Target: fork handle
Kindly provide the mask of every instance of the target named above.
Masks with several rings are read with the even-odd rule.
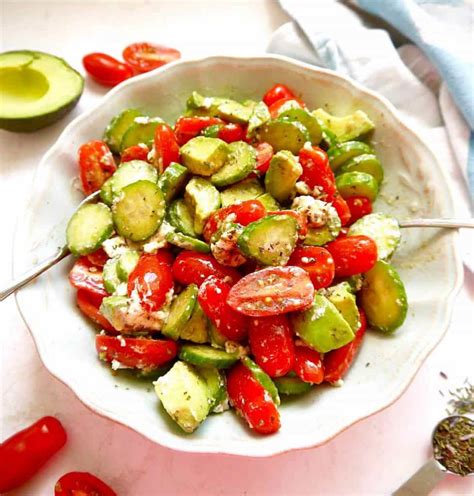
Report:
[[[457,229],[460,228],[474,228],[474,219],[415,219],[411,220],[398,221],[401,228],[422,227],[431,227],[436,228],[436,227]]]

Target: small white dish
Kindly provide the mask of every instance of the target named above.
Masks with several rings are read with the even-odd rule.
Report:
[[[74,260],[69,258],[17,294],[18,307],[33,336],[42,360],[52,374],[72,389],[83,403],[97,413],[127,426],[166,447],[189,452],[220,453],[259,457],[320,445],[356,422],[389,406],[403,393],[426,358],[443,336],[448,326],[454,298],[462,283],[462,266],[456,245],[457,233],[432,229],[404,230],[402,244],[393,261],[406,285],[410,307],[405,324],[392,337],[369,331],[360,354],[341,388],[322,386],[302,397],[283,404],[281,408],[282,428],[276,435],[263,437],[253,434],[235,414],[212,415],[193,435],[183,435],[160,410],[159,403],[149,383],[133,386],[124,378],[114,375],[97,359],[94,343],[94,331],[75,306],[75,291],[68,283],[67,274]],[[339,116],[360,109],[364,110],[376,124],[373,142],[386,171],[386,179],[375,210],[388,212],[401,219],[413,217],[450,217],[453,213],[452,195],[444,172],[426,144],[400,120],[395,109],[387,100],[342,76],[279,56],[248,57],[215,57],[177,62],[128,81],[108,93],[99,104],[70,123],[37,167],[34,184],[26,210],[19,222],[14,249],[14,272],[16,276],[55,251],[64,241],[64,230],[69,217],[82,197],[75,179],[77,175],[76,153],[79,146],[88,140],[100,138],[110,118],[126,107],[142,107],[172,122],[183,109],[188,95],[195,89],[205,94],[258,99],[274,83],[281,81],[300,93],[310,108],[323,107]]]

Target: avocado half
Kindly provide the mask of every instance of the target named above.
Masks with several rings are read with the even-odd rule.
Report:
[[[47,126],[57,121],[74,108],[83,92],[84,80],[82,76],[62,59],[46,53],[25,50],[0,53],[0,128],[15,132],[31,132]]]

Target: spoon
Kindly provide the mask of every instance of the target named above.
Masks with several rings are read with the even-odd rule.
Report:
[[[67,246],[62,246],[56,254],[36,266],[29,271],[10,283],[10,285],[0,291],[0,301],[2,301],[10,295],[30,282],[47,270],[68,256],[70,252]],[[407,220],[399,222],[400,228],[425,227],[429,227],[438,228],[438,227],[455,229],[462,228],[474,228],[474,219],[416,219],[412,220]],[[88,203],[95,202],[99,197],[99,192],[94,192],[83,200],[79,205],[78,208]]]
[[[441,460],[436,459],[434,455],[436,443],[435,440],[437,432],[441,429],[446,421],[451,422],[459,421],[459,419],[468,420],[471,422],[474,432],[474,424],[468,416],[455,415],[446,417],[439,422],[433,430],[431,442],[432,442],[433,456],[416,472],[402,485],[391,495],[394,496],[428,496],[437,484],[444,478],[446,474],[450,474],[459,476],[459,474],[450,470],[442,464]],[[470,472],[468,476],[474,475],[474,472]]]

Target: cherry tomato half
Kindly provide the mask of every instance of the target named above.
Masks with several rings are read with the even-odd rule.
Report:
[[[103,298],[102,296],[98,296],[85,290],[77,290],[76,302],[79,309],[91,320],[101,328],[109,332],[116,333],[116,331],[106,318],[101,314],[99,309]]]
[[[313,384],[319,384],[323,382],[324,378],[324,366],[320,355],[317,351],[305,346],[295,346],[295,360],[294,371],[302,381]]]
[[[329,165],[328,155],[320,148],[314,146],[310,148],[301,148],[299,155],[299,160],[303,170],[300,180],[305,182],[309,187],[311,189],[318,188],[321,192],[326,194],[331,200],[336,192],[335,176]]]
[[[0,478],[0,493],[7,492],[23,484],[36,474],[45,463],[58,451],[63,447],[67,439],[67,435],[60,421],[53,417],[49,416],[40,419],[35,423],[11,436],[0,444]]]
[[[170,62],[174,61],[180,58],[181,54],[178,50],[164,46],[145,42],[131,44],[125,48],[122,53],[124,59],[133,69],[137,73],[144,73],[150,71]]]
[[[215,125],[224,125],[224,121],[218,118],[214,117],[203,116],[191,117],[182,116],[177,119],[174,128],[175,135],[179,145],[182,146],[191,139],[199,135],[207,127]]]
[[[155,160],[158,170],[162,172],[173,162],[179,162],[180,157],[179,146],[173,131],[167,124],[159,124],[156,128],[154,138]]]
[[[278,315],[307,308],[312,304],[314,295],[314,287],[306,271],[298,267],[289,266],[285,267],[269,267],[247,275],[233,286],[227,298],[227,302],[235,310],[248,316],[259,317]]]
[[[257,161],[256,170],[262,174],[266,173],[269,167],[270,163],[273,156],[273,148],[270,144],[265,142],[262,142],[256,145]]]
[[[300,238],[304,238],[307,234],[308,228],[307,216],[302,212],[294,210],[281,210],[277,211],[273,211],[268,213],[268,215],[287,215],[295,218],[297,222],[298,228],[298,234]]]
[[[104,53],[92,53],[87,55],[83,59],[83,65],[88,74],[98,83],[107,86],[114,86],[133,76],[133,69],[127,64],[123,63],[116,59]]]
[[[87,254],[87,259],[94,265],[98,267],[103,267],[109,258],[105,251],[101,248],[99,248],[99,249],[92,253],[88,255]]]
[[[335,265],[335,273],[337,277],[345,277],[367,272],[374,266],[377,260],[377,247],[375,243],[370,237],[362,236],[350,236],[337,239],[326,245],[326,249],[332,254]]]
[[[294,250],[288,263],[288,265],[298,266],[305,270],[309,275],[315,289],[327,288],[333,281],[335,274],[335,267],[333,258],[330,252],[324,248],[313,246],[299,246]]]
[[[83,289],[95,295],[102,297],[108,296],[103,284],[103,276],[102,269],[91,263],[88,257],[83,256],[77,259],[69,274],[69,282],[77,289]]]
[[[121,157],[120,159],[121,163],[127,162],[133,160],[138,160],[147,161],[149,150],[148,146],[143,143],[139,143],[141,144],[131,146],[127,148],[121,153]]]
[[[227,304],[226,300],[231,286],[215,276],[210,276],[201,284],[198,294],[198,301],[204,312],[216,327],[221,334],[233,341],[242,341],[247,335],[248,324],[246,317],[236,311]]]
[[[235,123],[228,123],[221,127],[218,132],[218,138],[228,143],[231,143],[237,141],[241,141],[245,140],[246,134],[246,129],[240,125]]]
[[[341,222],[341,225],[344,226],[348,224],[351,219],[351,212],[349,206],[347,202],[340,194],[336,193],[332,200],[332,204],[336,210]]]
[[[115,492],[106,484],[95,476],[86,472],[69,472],[60,478],[55,485],[54,492],[55,496],[117,496]]]
[[[83,191],[87,195],[99,190],[107,179],[114,173],[117,168],[112,154],[109,148],[103,141],[96,140],[83,144],[78,151],[78,160]]]
[[[228,373],[227,378],[227,389],[229,397],[231,403],[246,421],[251,429],[260,434],[270,434],[279,430],[280,426],[280,418],[279,413],[275,404],[268,393],[258,381],[253,376],[249,369],[241,363],[237,363]]]
[[[296,98],[292,97],[287,97],[289,98],[283,98],[273,103],[269,108],[270,116],[274,119],[278,117],[280,113],[281,109],[283,105],[290,101],[296,102],[299,106],[300,108],[304,108],[304,103],[300,100]]]
[[[362,196],[354,196],[348,198],[345,200],[347,204],[350,211],[350,222],[351,224],[368,214],[372,213],[372,205],[371,201],[367,198]]]
[[[276,84],[266,92],[263,98],[263,102],[268,106],[270,106],[279,100],[284,99],[291,99],[295,98],[295,94],[286,86],[282,84]]]

